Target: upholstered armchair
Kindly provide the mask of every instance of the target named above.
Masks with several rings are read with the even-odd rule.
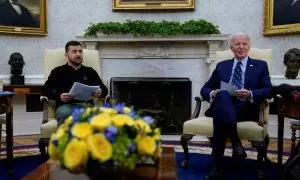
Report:
[[[263,159],[269,161],[267,157],[267,150],[269,142],[268,128],[269,110],[269,104],[273,100],[266,100],[260,105],[260,113],[258,122],[251,121],[239,122],[237,125],[239,138],[243,140],[247,140],[251,141],[252,145],[257,148],[258,152],[258,156],[257,158],[260,164],[259,165],[262,165]],[[200,97],[196,97],[196,106],[194,111],[190,119],[184,123],[183,128],[183,134],[181,137],[181,144],[184,150],[184,159],[181,163],[181,166],[186,167],[188,166],[189,155],[188,148],[188,141],[192,139],[193,136],[197,135],[206,136],[210,141],[213,134],[213,120],[211,117],[199,116],[201,108],[202,98]],[[264,49],[250,48],[249,56],[255,59],[265,60],[267,63],[270,71],[271,69],[272,49]],[[220,51],[216,52],[216,64],[222,60],[229,59],[233,58],[233,54],[230,49],[226,51]],[[262,166],[258,166],[260,167],[259,173],[263,173]]]
[[[48,144],[51,134],[55,132],[57,128],[57,121],[55,117],[56,102],[44,96],[41,96],[40,98],[43,104],[43,117],[42,124],[40,130],[41,136],[39,142],[39,148],[41,152],[42,155],[46,155],[46,148]],[[44,60],[44,80],[46,81],[52,70],[53,69],[58,66],[63,65],[68,62],[67,61],[65,55],[65,51],[64,47],[59,49],[48,49],[45,51]],[[90,50],[84,49],[83,52],[83,65],[89,66],[94,68],[101,78],[100,58],[97,50]]]
[[[1,142],[2,138],[2,131],[6,131],[5,130],[1,128],[4,127],[1,125],[6,124],[6,121],[4,116],[0,115],[0,152],[1,154],[1,150],[2,140]]]

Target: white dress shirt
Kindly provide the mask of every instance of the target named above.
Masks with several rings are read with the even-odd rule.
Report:
[[[292,6],[299,0],[293,0],[292,4],[290,5]]]
[[[9,2],[10,2],[12,6],[19,15],[22,15],[22,11],[19,5],[13,4],[12,5],[12,0],[9,0]]]

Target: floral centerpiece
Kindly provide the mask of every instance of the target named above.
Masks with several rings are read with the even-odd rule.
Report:
[[[84,173],[91,177],[116,176],[122,174],[121,172],[131,172],[141,160],[150,158],[156,162],[161,156],[162,149],[161,145],[160,130],[155,127],[155,123],[153,118],[148,116],[141,116],[137,113],[133,109],[122,104],[116,104],[111,107],[105,106],[91,106],[87,105],[82,108],[77,108],[73,109],[72,113],[57,130],[52,136],[48,147],[48,151],[50,158],[59,162],[62,167],[73,173]]]

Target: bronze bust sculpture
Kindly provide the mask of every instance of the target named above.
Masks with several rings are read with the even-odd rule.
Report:
[[[11,54],[8,63],[11,67],[11,84],[24,84],[24,76],[22,75],[23,69],[23,68],[25,64],[23,57],[19,52],[14,52],[16,53]]]
[[[291,48],[293,49],[289,49],[284,55],[284,64],[286,67],[287,68],[285,72],[285,77],[289,79],[296,79],[296,76],[297,78],[300,67],[300,50],[297,48]]]

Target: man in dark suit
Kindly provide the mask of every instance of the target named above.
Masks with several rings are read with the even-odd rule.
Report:
[[[247,155],[237,134],[237,122],[244,121],[252,121],[258,119],[260,105],[263,100],[272,96],[271,89],[272,86],[270,80],[267,63],[265,61],[253,59],[248,56],[248,53],[250,49],[250,40],[248,34],[240,33],[232,36],[230,43],[231,49],[234,55],[234,59],[225,60],[218,63],[212,75],[202,88],[201,90],[201,94],[204,100],[211,102],[211,107],[207,110],[206,115],[213,117],[213,123],[214,127],[212,145],[213,150],[212,154],[214,161],[214,166],[207,179],[217,179],[223,177],[223,157],[227,138],[231,139],[233,151],[233,158],[238,160],[246,158]],[[221,81],[225,82],[237,87],[236,96],[232,96],[225,90],[220,90]]]
[[[5,0],[1,2],[0,3],[0,26],[9,26],[28,27],[37,27],[39,26],[35,19],[34,19],[32,15],[27,8],[22,5],[15,0]]]
[[[300,9],[300,0],[274,0],[274,10],[273,25],[284,25],[291,24],[300,23],[300,13],[299,15]]]

